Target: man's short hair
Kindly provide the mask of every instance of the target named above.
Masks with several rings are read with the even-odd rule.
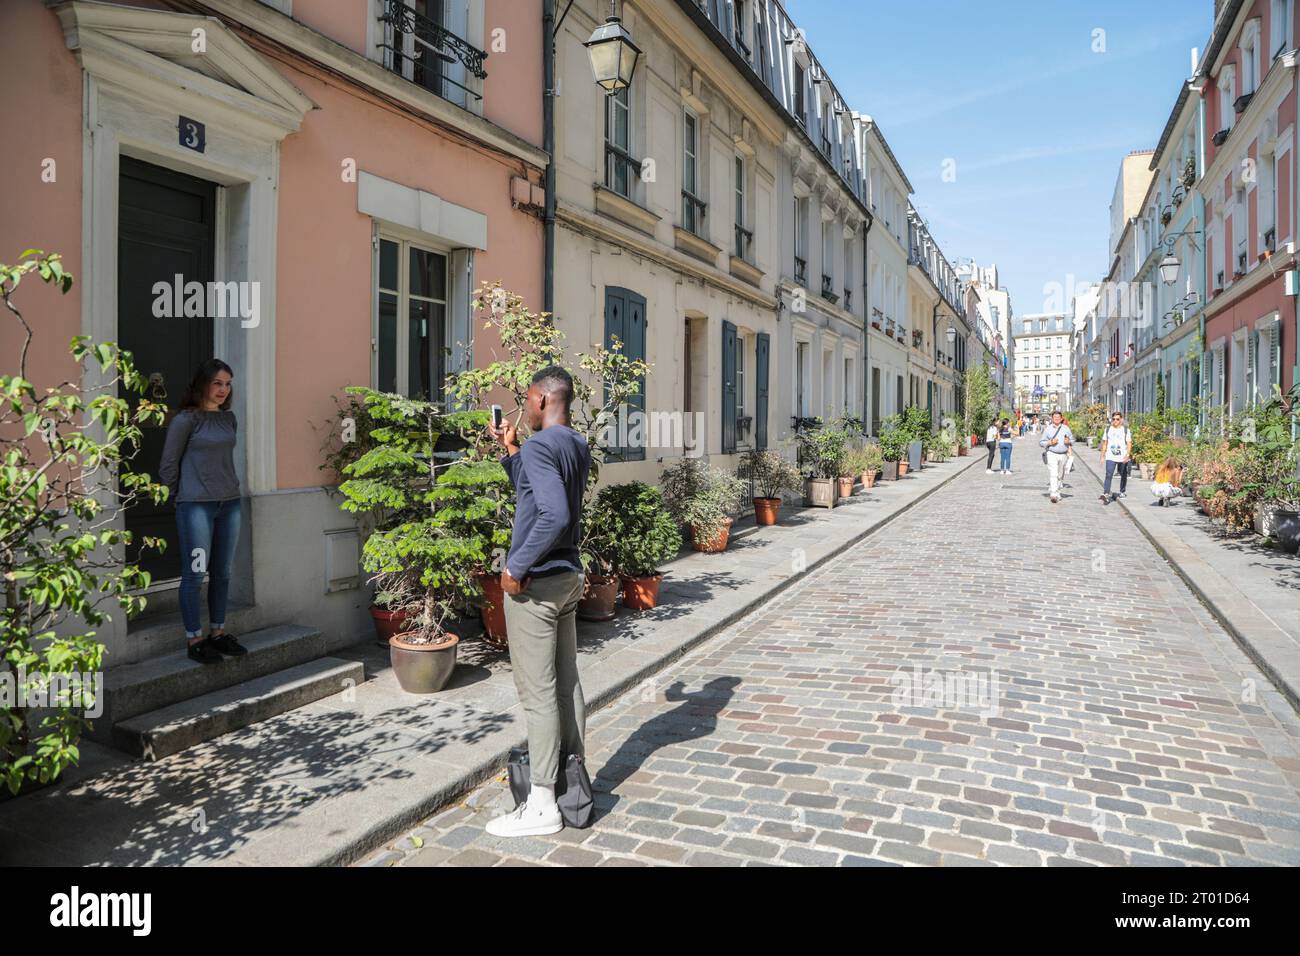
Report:
[[[562,403],[565,408],[569,407],[573,399],[574,393],[573,380],[569,372],[559,365],[550,365],[536,372],[532,378],[532,384],[538,385],[545,394]]]

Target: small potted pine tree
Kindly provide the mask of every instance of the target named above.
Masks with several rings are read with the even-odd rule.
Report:
[[[611,544],[610,557],[613,569],[621,578],[624,606],[630,609],[643,610],[655,607],[663,576],[659,566],[678,555],[682,542],[679,526],[665,506],[659,489],[640,482],[606,486],[597,495],[592,519],[599,523]]]
[[[477,520],[476,510],[483,507],[480,491],[500,480],[493,470],[504,471],[496,461],[444,462],[434,453],[440,438],[448,432],[462,434],[482,429],[483,413],[442,415],[432,403],[356,386],[348,391],[361,397],[373,419],[381,425],[370,433],[376,445],[344,469],[347,479],[339,486],[346,499],[340,507],[352,513],[368,512],[381,505],[391,508],[402,519],[371,532],[363,547],[363,566],[390,609],[407,611],[406,630],[389,639],[390,659],[399,683],[408,693],[425,694],[440,691],[454,672],[459,636],[446,627],[461,602],[477,593],[473,570],[490,562],[494,543]]]

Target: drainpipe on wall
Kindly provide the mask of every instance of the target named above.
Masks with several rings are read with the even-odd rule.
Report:
[[[555,210],[556,204],[554,146],[555,142],[554,101],[555,62],[555,0],[543,0],[543,148],[547,155],[547,164],[544,176],[545,205],[544,210],[544,260],[543,311],[550,313],[554,311]]]
[[[872,377],[869,362],[869,334],[870,320],[868,236],[875,219],[868,214],[863,224],[863,243],[862,298],[864,306],[863,339],[862,351],[863,357],[864,407],[863,430],[864,436],[870,436],[873,409],[869,407],[871,396],[870,382]]]

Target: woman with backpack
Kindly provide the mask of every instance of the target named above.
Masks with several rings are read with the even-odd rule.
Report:
[[[1002,475],[1012,475],[1011,467],[1012,443],[1012,432],[1009,419],[1003,418],[1000,423],[999,433],[1000,471]]]

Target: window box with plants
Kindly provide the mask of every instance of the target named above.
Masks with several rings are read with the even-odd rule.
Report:
[[[785,493],[793,493],[801,489],[802,483],[798,469],[780,453],[772,450],[746,452],[742,459],[742,469],[748,474],[754,490],[753,504],[755,511],[755,520],[758,525],[769,526],[777,523],[780,506]]]
[[[621,580],[624,607],[635,610],[655,608],[663,575],[660,566],[675,557],[681,549],[682,541],[679,525],[667,509],[659,489],[640,482],[608,485],[597,494],[593,508],[593,521],[601,527],[603,536],[609,543],[607,554],[612,570]]]
[[[745,494],[745,484],[731,472],[709,465],[700,458],[682,458],[662,471],[660,483],[665,504],[670,514],[689,530],[695,550],[707,553],[717,553],[725,550],[731,526]]]

